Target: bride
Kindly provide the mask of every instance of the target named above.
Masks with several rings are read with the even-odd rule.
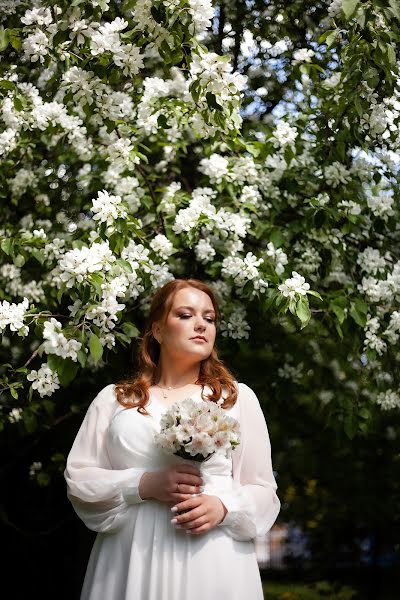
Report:
[[[140,368],[133,377],[116,385],[110,384],[100,391],[89,407],[67,459],[65,474],[68,496],[76,512],[88,528],[98,532],[90,555],[80,600],[217,600],[224,594],[235,600],[263,600],[263,594],[254,545],[254,537],[265,535],[274,523],[280,508],[272,470],[270,444],[266,422],[256,395],[245,383],[238,383],[218,358],[215,343],[219,314],[217,302],[211,288],[201,281],[176,279],[168,283],[156,292],[152,300],[149,319],[139,350]],[[227,454],[217,452],[199,468],[197,463],[164,453],[155,443],[154,438],[160,427],[160,420],[171,405],[189,397],[199,402],[222,402],[222,408],[240,423],[241,437],[239,446]]]

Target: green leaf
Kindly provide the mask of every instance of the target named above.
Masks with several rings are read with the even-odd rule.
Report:
[[[125,334],[130,338],[134,338],[139,336],[140,333],[137,327],[132,323],[128,322],[124,322],[122,325],[122,329]]]
[[[369,84],[367,85],[373,89],[375,89],[376,88],[378,84],[380,79],[378,70],[371,66],[365,71],[364,76],[364,80]]]
[[[307,296],[300,296],[297,302],[296,307],[296,314],[301,322],[301,329],[303,329],[308,323],[311,317],[311,313],[308,301]]]
[[[63,387],[67,387],[75,377],[79,369],[79,365],[73,361],[69,357],[62,362],[61,366],[57,370],[60,383]]]
[[[364,327],[366,323],[367,319],[366,315],[359,311],[356,306],[355,303],[351,303],[350,314],[353,319],[359,326]]]
[[[92,333],[90,339],[89,343],[89,347],[90,353],[95,363],[97,363],[101,358],[103,354],[103,348],[101,344],[100,340],[96,334]]]
[[[213,110],[217,110],[221,111],[223,110],[222,108],[217,102],[215,94],[208,92],[206,95],[207,105],[208,103],[209,108]]]
[[[16,84],[14,82],[7,80],[0,80],[0,88],[11,90],[13,90],[16,88]]]
[[[86,364],[87,360],[87,355],[81,348],[77,353],[78,361],[82,368],[84,368]]]
[[[12,239],[6,238],[1,241],[1,248],[5,254],[10,255],[8,256],[12,255],[13,245],[14,247],[14,242]]]
[[[354,13],[359,3],[359,0],[342,0],[342,10],[346,20],[349,20]]]
[[[133,271],[131,264],[126,260],[121,258],[119,258],[115,261],[115,265],[116,264],[123,268],[126,272],[130,273],[134,272]]]
[[[321,300],[322,301],[323,299],[319,293],[313,290],[308,290],[307,293],[309,295],[311,295]]]
[[[330,49],[336,41],[338,33],[338,29],[336,29],[329,34],[326,39],[325,42],[327,45],[327,49]]]
[[[15,29],[11,29],[9,32],[9,40],[11,45],[15,50],[19,51],[21,48],[22,42],[21,44],[21,39],[19,30]]]
[[[13,260],[14,264],[18,267],[22,267],[25,263],[25,258],[22,254],[18,254],[17,256],[13,258]]]
[[[161,114],[158,116],[157,123],[162,129],[166,129],[170,128],[167,118],[164,114]]]
[[[54,354],[49,354],[47,357],[47,363],[49,367],[52,371],[58,373],[60,369],[61,371],[62,364],[64,359],[61,357]]]
[[[12,396],[14,399],[18,399],[18,393],[16,389],[12,387],[10,387],[10,392]]]
[[[46,258],[45,254],[41,250],[34,248],[31,251],[31,255],[41,264],[43,264],[45,262]]]
[[[391,11],[395,17],[397,17],[400,21],[400,5],[398,1],[399,0],[389,0],[389,4],[391,8]]]
[[[387,50],[387,54],[389,62],[391,65],[395,65],[396,63],[396,53],[394,48],[392,45],[388,45]]]
[[[9,30],[7,29],[1,28],[0,31],[0,52],[4,51],[7,47],[9,42]]]
[[[358,423],[353,413],[349,413],[345,416],[344,425],[344,430],[349,439],[353,439],[355,436],[358,430]]]

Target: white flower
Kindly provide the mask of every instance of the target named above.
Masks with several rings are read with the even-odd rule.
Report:
[[[41,367],[37,370],[32,370],[26,377],[28,381],[32,381],[32,388],[38,391],[39,395],[42,397],[46,396],[50,396],[60,387],[59,382],[58,374],[50,369],[47,363],[42,363]]]
[[[149,244],[153,251],[157,254],[163,259],[167,259],[173,254],[174,250],[173,244],[171,243],[165,235],[158,234],[151,240]]]
[[[299,63],[307,62],[311,62],[312,57],[315,55],[315,52],[311,49],[302,48],[297,50],[293,53],[293,57],[292,64],[295,65]]]
[[[62,324],[54,318],[52,318],[44,324],[43,339],[44,337],[43,349],[46,354],[54,354],[60,356],[65,359],[69,357],[76,362],[77,360],[77,353],[81,348],[82,344],[74,339],[67,339],[62,332]],[[42,375],[44,378],[44,371]]]
[[[217,252],[215,250],[209,241],[205,239],[200,239],[198,243],[195,247],[195,252],[197,259],[201,262],[206,263],[211,262]]]
[[[393,195],[389,192],[384,192],[377,196],[367,195],[367,204],[371,211],[375,216],[380,217],[386,221],[389,216],[393,216],[395,214],[393,209],[394,199]]]
[[[59,262],[60,276],[60,280],[66,284],[67,288],[71,288],[76,283],[80,283],[84,282],[89,274],[103,270],[108,271],[111,267],[111,263],[115,261],[116,259],[109,247],[108,242],[94,243],[90,248],[84,247],[80,249],[76,248],[65,253],[61,258]]]
[[[328,8],[328,13],[330,17],[334,18],[340,15],[342,8],[342,0],[331,0],[331,2]]]
[[[9,412],[8,417],[8,419],[10,423],[16,423],[22,419],[22,415],[23,411],[21,408],[14,408]]]
[[[101,223],[105,222],[108,225],[112,225],[114,220],[118,218],[127,218],[127,213],[125,207],[121,205],[122,201],[121,197],[116,195],[110,195],[106,190],[98,191],[98,198],[92,200],[92,205],[93,219],[97,220]]]
[[[288,259],[286,253],[279,248],[275,248],[274,244],[272,242],[268,242],[267,248],[266,255],[272,260],[275,265],[275,270],[278,275],[281,275],[284,271],[285,267],[288,263]]]
[[[5,300],[0,303],[0,332],[4,330],[8,325],[11,331],[17,332],[20,337],[28,336],[29,329],[28,325],[24,325],[24,318],[29,306],[29,302],[27,298],[24,298],[22,302],[18,303],[10,303]]]
[[[292,278],[286,279],[284,283],[279,285],[278,288],[282,295],[286,297],[293,298],[297,295],[306,295],[308,290],[310,289],[310,285],[305,282],[305,278],[296,272],[294,270],[292,273]]]
[[[206,401],[196,401],[190,397],[180,402],[173,404],[163,415],[160,422],[160,430],[154,437],[156,444],[169,454],[177,454],[188,458],[195,457],[201,461],[218,451],[224,451],[228,457],[228,451],[239,443],[240,435],[240,427],[237,420],[228,416],[224,410],[214,402]]]
[[[326,179],[326,183],[332,187],[336,187],[341,184],[347,184],[351,180],[351,176],[350,172],[344,165],[337,161],[336,161],[330,165],[329,165],[324,168],[324,175]]]
[[[236,306],[230,315],[229,318],[225,318],[221,321],[221,325],[220,329],[223,337],[229,337],[233,339],[248,339],[249,337],[250,327],[246,320],[246,309],[242,306]]]
[[[376,403],[381,407],[381,409],[385,411],[397,408],[400,408],[400,397],[399,393],[393,390],[386,390],[388,391],[379,393],[376,399]]]
[[[244,259],[238,256],[229,256],[224,259],[222,265],[221,274],[225,277],[233,277],[235,283],[238,287],[242,287],[249,281],[253,282],[254,292],[258,290],[262,292],[268,287],[268,282],[261,277],[257,267],[264,262],[262,258],[257,259],[257,257],[249,251]]]
[[[42,469],[42,463],[39,461],[34,461],[30,466],[29,471],[29,475],[32,477],[39,471]]]
[[[359,254],[357,258],[357,264],[359,264],[362,270],[369,274],[375,275],[375,274],[384,272],[387,265],[387,261],[390,260],[390,255],[386,254],[385,256],[381,256],[379,250],[368,247],[363,251]]]
[[[295,127],[291,127],[287,122],[281,121],[277,123],[277,124],[275,129],[272,134],[271,140],[275,148],[276,147],[283,147],[287,145],[293,145],[295,140],[298,135],[297,129]]]
[[[214,153],[208,158],[204,158],[200,161],[199,170],[201,172],[210,178],[210,183],[221,183],[226,176],[228,172],[228,168],[229,164],[228,160],[222,156],[218,154]]]
[[[33,62],[37,62],[44,63],[44,58],[48,53],[51,44],[49,39],[44,32],[38,29],[35,33],[27,36],[24,40],[22,46],[26,58]]]
[[[212,5],[211,0],[189,0],[189,12],[192,16],[193,22],[193,32],[197,34],[202,32],[208,29],[211,25],[211,21],[215,14],[215,10]]]
[[[20,21],[26,25],[31,25],[35,23],[39,25],[49,25],[53,21],[52,17],[51,12],[49,8],[34,8],[31,10],[27,10],[24,15]]]

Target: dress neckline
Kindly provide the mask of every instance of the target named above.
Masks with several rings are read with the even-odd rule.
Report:
[[[154,400],[154,404],[158,405],[159,407],[163,409],[163,412],[166,412],[175,402],[170,404],[166,406],[161,402],[153,391],[153,390],[149,389],[150,398],[153,403]],[[191,394],[185,397],[182,401],[188,398],[192,399],[195,398],[202,393],[203,389],[201,386],[198,390]],[[208,387],[204,386],[204,390]]]

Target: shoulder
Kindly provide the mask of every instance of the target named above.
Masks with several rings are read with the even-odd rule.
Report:
[[[109,384],[100,390],[92,401],[90,405],[88,410],[95,411],[107,412],[111,412],[115,407],[118,404],[115,393],[115,384]]]
[[[237,383],[238,391],[238,395],[241,397],[252,399],[254,401],[255,399],[258,403],[258,399],[253,389],[246,384],[242,382],[235,382]]]

